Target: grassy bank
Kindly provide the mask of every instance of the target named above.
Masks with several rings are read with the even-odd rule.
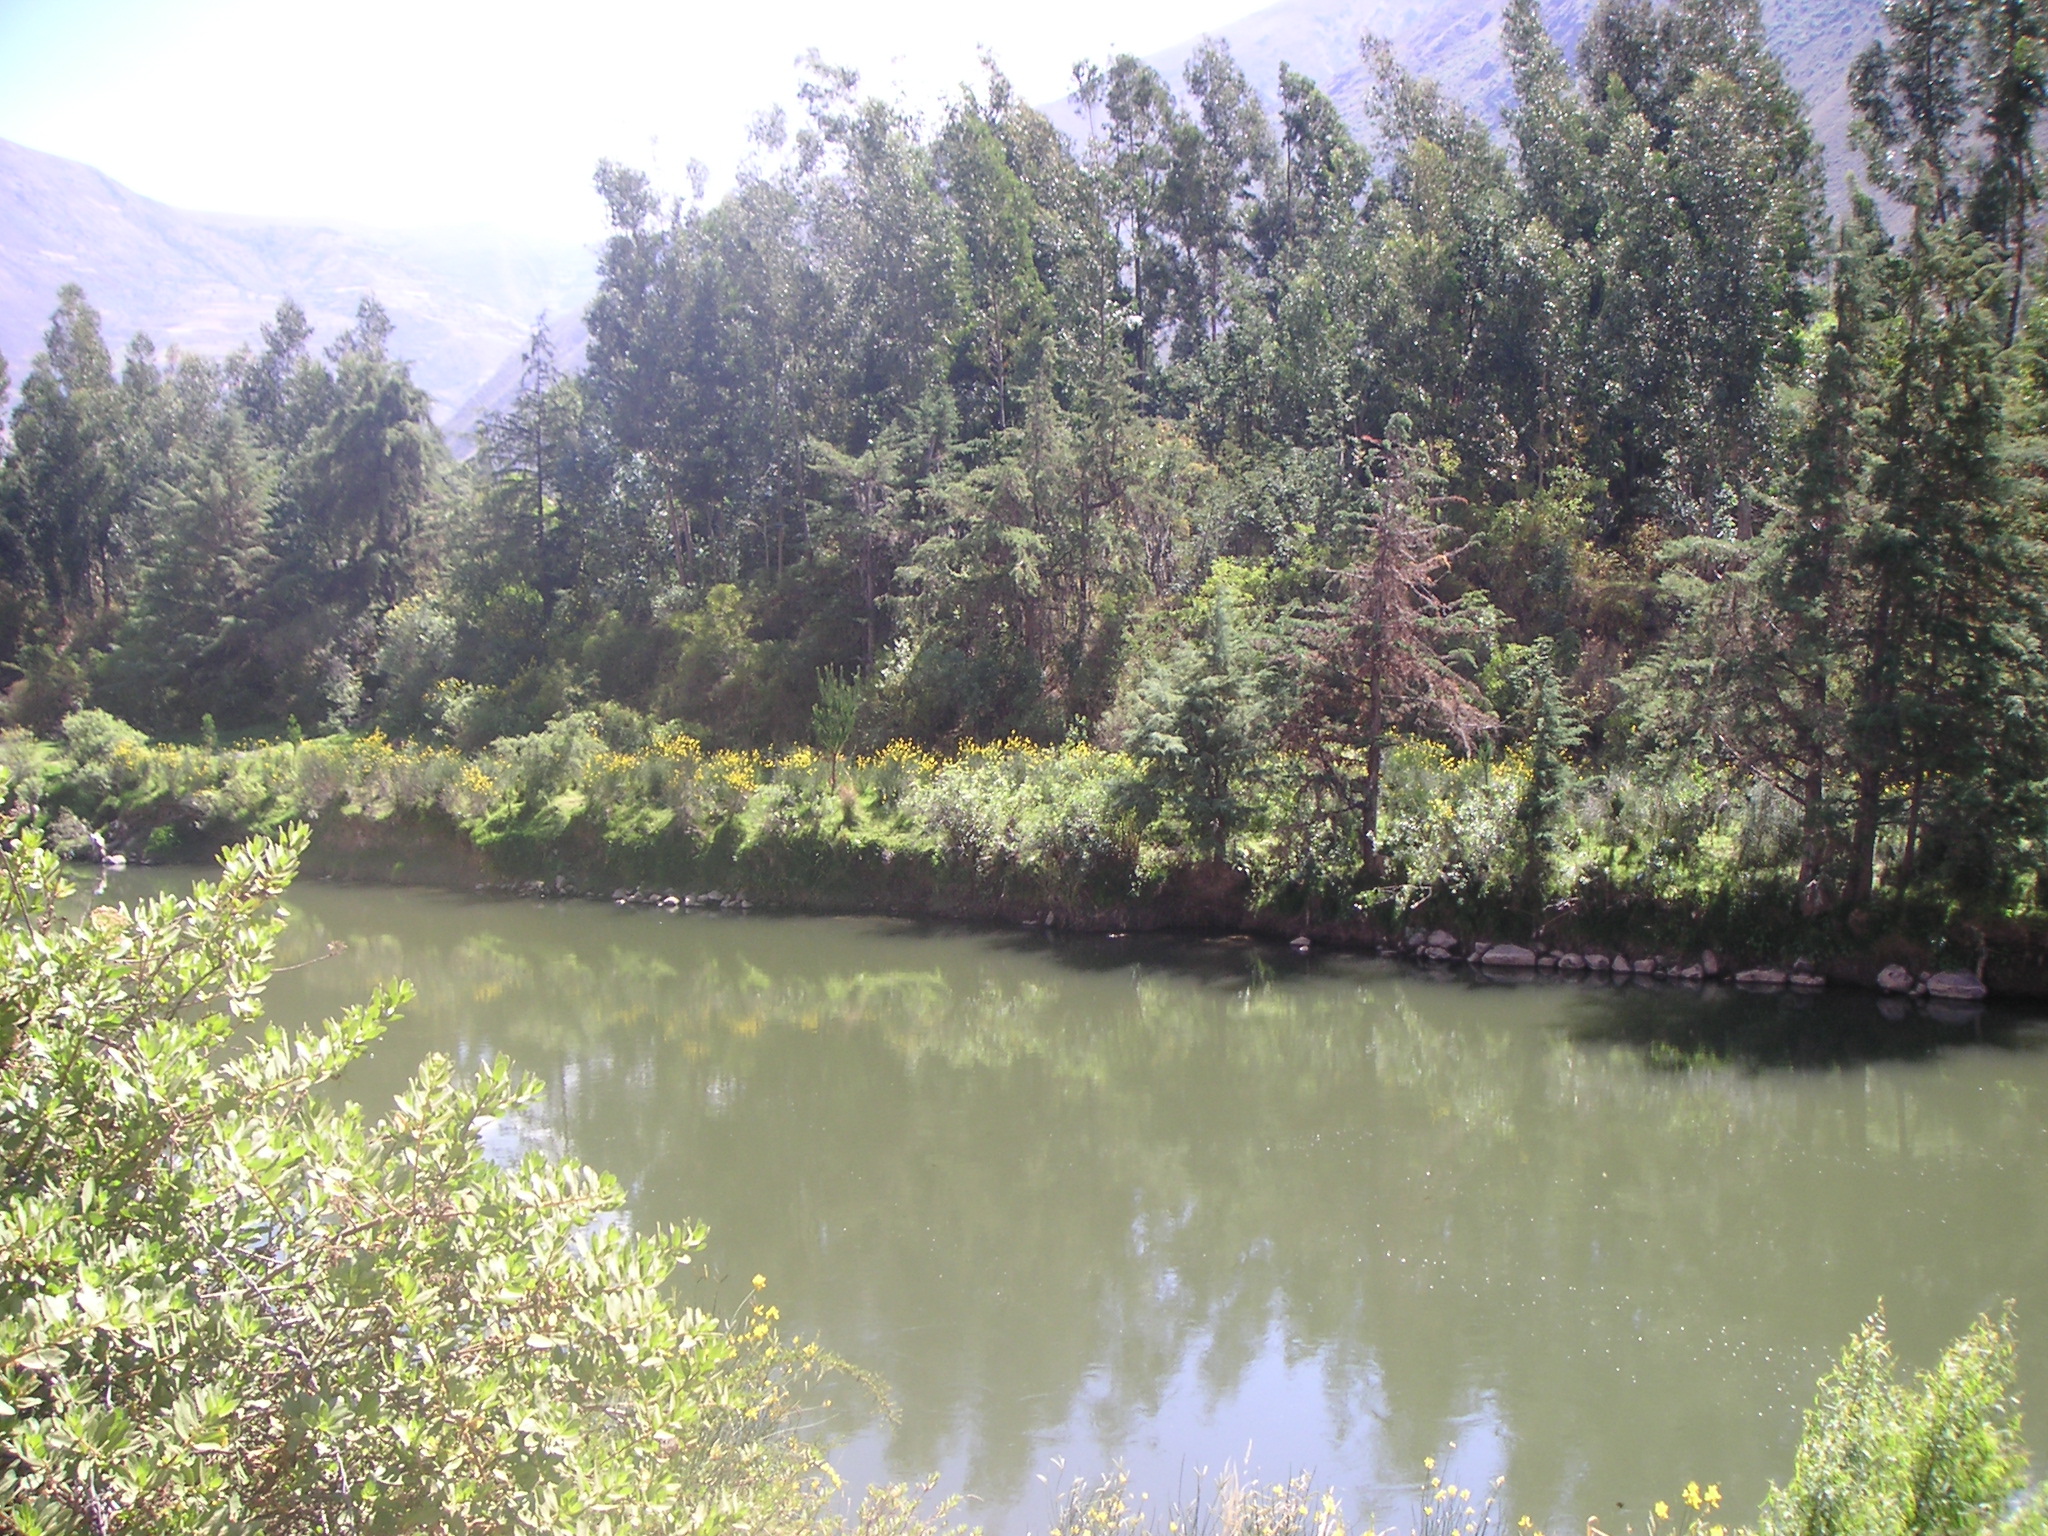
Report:
[[[468,754],[362,734],[223,744],[155,742],[97,710],[72,715],[54,739],[0,733],[0,761],[18,802],[74,857],[106,851],[160,863],[203,857],[227,842],[303,820],[316,829],[309,869],[346,878],[648,897],[716,894],[787,909],[1040,921],[1087,930],[1232,930],[1370,948],[1440,927],[1461,938],[1624,953],[1682,967],[1712,950],[1726,972],[1805,960],[1837,981],[1869,981],[1881,967],[1979,970],[1995,993],[2048,994],[2048,919],[2034,909],[1972,910],[1947,899],[1893,889],[1854,909],[1802,914],[1795,884],[1797,826],[1769,796],[1737,794],[1703,776],[1676,785],[1610,773],[1573,782],[1545,839],[1536,875],[1525,820],[1530,768],[1516,752],[1459,759],[1429,741],[1403,741],[1388,755],[1378,878],[1366,879],[1342,815],[1320,813],[1305,766],[1275,753],[1235,782],[1231,837],[1222,860],[1196,852],[1202,841],[1144,763],[1115,751],[1014,740],[964,747],[943,758],[908,743],[838,760],[813,751],[714,751],[626,710],[607,707]]]

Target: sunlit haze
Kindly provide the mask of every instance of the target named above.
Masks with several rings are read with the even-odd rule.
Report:
[[[980,70],[977,52],[988,50],[1031,100],[1062,96],[1076,58],[1155,50],[1256,9],[1255,0],[1048,0],[1011,8],[949,3],[854,5],[808,0],[756,4],[607,0],[572,6],[524,0],[405,0],[280,4],[273,0],[0,0],[0,137],[90,163],[144,194],[188,208],[401,227],[486,223],[552,237],[587,238],[602,229],[590,171],[601,156],[652,168],[661,184],[680,191],[695,158],[722,184],[747,152],[746,123],[766,106],[793,98],[796,59],[808,48],[861,71],[864,85],[927,112]]]

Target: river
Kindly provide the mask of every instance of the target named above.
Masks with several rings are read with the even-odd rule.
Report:
[[[284,961],[320,958],[276,978],[269,1011],[285,1023],[326,1014],[398,975],[419,989],[407,1017],[343,1082],[348,1096],[381,1108],[429,1050],[472,1064],[503,1052],[546,1085],[526,1138],[615,1171],[638,1223],[707,1221],[710,1259],[685,1294],[728,1310],[761,1271],[790,1332],[814,1338],[887,1384],[893,1416],[842,1395],[822,1425],[850,1482],[938,1476],[993,1533],[1043,1529],[1054,1486],[1118,1463],[1156,1500],[1237,1464],[1265,1480],[1309,1469],[1354,1511],[1406,1530],[1425,1455],[1474,1487],[1505,1476],[1508,1505],[1562,1531],[1599,1511],[1614,1532],[1691,1479],[1719,1481],[1739,1519],[1784,1475],[1814,1379],[1881,1297],[1903,1357],[1922,1366],[1980,1310],[2018,1301],[2023,1386],[2048,1386],[2048,1034],[2037,1011],[1927,1017],[1865,996],[1802,997],[1568,982],[1505,984],[1242,942],[1087,938],[874,921],[678,913],[316,884],[294,890]]]

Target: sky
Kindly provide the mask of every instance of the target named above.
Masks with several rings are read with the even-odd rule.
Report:
[[[404,229],[479,225],[579,242],[603,233],[590,174],[601,156],[648,168],[666,190],[685,191],[692,159],[708,167],[715,193],[747,154],[746,125],[768,105],[794,101],[797,57],[809,48],[860,71],[864,86],[927,113],[980,72],[979,53],[989,51],[1030,101],[1064,96],[1077,58],[1153,52],[1256,10],[1261,0],[1026,0],[1020,4],[757,0],[236,0],[0,0],[0,137],[91,164],[139,192],[183,208]]]

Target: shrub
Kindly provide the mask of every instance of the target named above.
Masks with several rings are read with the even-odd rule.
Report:
[[[1068,887],[1122,886],[1127,889],[1139,854],[1136,819],[1131,809],[1138,769],[1129,757],[1080,746],[1052,749],[1014,740],[985,748],[969,749],[913,785],[902,797],[906,813],[935,837],[945,854],[993,878],[1014,870]]]
[[[1814,1406],[1808,1413],[1791,1483],[1772,1492],[1760,1515],[1758,1536],[1977,1536],[1981,1533],[2039,1531],[2048,1515],[2048,1501],[2016,1510],[2028,1468],[2013,1393],[2014,1349],[2009,1312],[1996,1321],[1985,1316],[1945,1351],[1934,1368],[1910,1384],[1900,1381],[1881,1312],[1869,1319],[1848,1344],[1835,1370],[1822,1379]]]
[[[816,1512],[815,1456],[785,1430],[792,1395],[820,1360],[777,1341],[774,1309],[753,1298],[732,1322],[671,1303],[665,1288],[701,1245],[702,1231],[630,1233],[616,1218],[623,1194],[608,1176],[535,1154],[504,1168],[483,1155],[480,1129],[521,1111],[538,1091],[497,1063],[464,1085],[445,1058],[430,1057],[388,1113],[374,1120],[323,1092],[404,1003],[401,988],[308,1032],[254,1031],[279,921],[277,906],[306,840],[302,829],[234,849],[190,895],[60,917],[68,891],[38,833],[7,828],[0,958],[0,1532],[436,1530],[665,1531],[808,1523]]]

